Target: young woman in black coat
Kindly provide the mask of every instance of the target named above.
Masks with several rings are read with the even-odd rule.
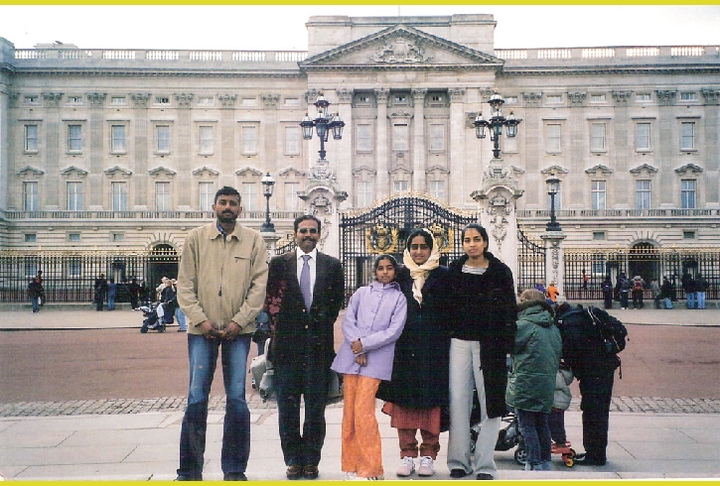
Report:
[[[488,251],[488,233],[481,225],[474,223],[463,229],[462,238],[465,255],[450,265],[447,288],[452,332],[450,351],[450,428],[447,463],[453,478],[460,478],[473,473],[477,479],[494,479],[496,470],[494,452],[502,417],[506,413],[505,396],[507,381],[507,354],[512,350],[516,328],[517,308],[514,283],[511,269]],[[481,430],[477,439],[473,458],[470,451],[470,420],[473,403],[473,388],[477,391],[481,412]]]

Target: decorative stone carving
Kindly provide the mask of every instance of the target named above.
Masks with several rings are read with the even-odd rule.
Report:
[[[79,168],[75,166],[70,166],[60,171],[60,175],[66,178],[85,178],[89,172],[83,169]]]
[[[44,175],[44,171],[42,170],[28,165],[17,172],[17,174],[21,179],[34,178]]]
[[[630,101],[633,93],[632,91],[612,91],[611,93],[612,97],[616,104],[627,103]]]
[[[675,168],[675,172],[681,175],[683,175],[689,172],[695,174],[703,172],[703,168],[697,165],[689,163],[682,166],[676,169]]]
[[[51,92],[47,93],[42,93],[45,108],[46,107],[57,107],[63,95],[62,93],[54,93]]]
[[[129,179],[133,172],[129,170],[116,165],[103,171],[109,178],[114,179]]]
[[[384,88],[380,88],[374,90],[375,95],[378,105],[387,104],[389,93],[389,91]]]
[[[584,105],[587,97],[587,93],[583,92],[567,92],[567,96],[570,104],[573,105],[577,105],[581,106]]]
[[[337,89],[335,90],[337,98],[339,103],[348,103],[352,102],[353,93],[352,90],[349,90],[345,88],[341,88],[343,89]]]
[[[670,104],[674,103],[677,91],[675,90],[655,90],[659,101],[663,104]]]
[[[704,88],[700,90],[703,97],[704,97],[705,103],[710,104],[720,104],[720,89],[708,88]]]
[[[629,170],[630,173],[636,176],[642,174],[643,172],[649,174],[654,174],[658,172],[658,169],[648,164],[643,164],[635,168]]]
[[[529,92],[527,93],[522,93],[524,99],[527,104],[532,104],[536,105],[539,104],[542,99],[542,92]]]
[[[266,107],[268,108],[275,107],[280,99],[280,95],[278,94],[262,94],[261,99]]]
[[[600,164],[599,164],[585,170],[585,173],[591,175],[595,175],[598,173],[600,173],[604,175],[608,175],[613,173],[612,169],[604,165]]]
[[[175,93],[174,96],[178,106],[185,107],[189,107],[194,96],[192,93]]]
[[[236,98],[236,95],[231,95],[227,94],[221,95],[218,95],[218,99],[222,107],[229,108],[230,108],[234,107]]]
[[[156,167],[156,168],[148,170],[148,174],[152,177],[156,178],[163,177],[172,177],[176,175],[176,171],[160,166]]]
[[[87,93],[86,96],[88,100],[90,106],[98,107],[103,105],[107,93],[99,93],[95,92],[93,93]]]
[[[128,96],[133,100],[135,107],[146,107],[149,99],[151,95],[148,93],[132,93]]]
[[[461,88],[451,88],[449,91],[451,102],[456,103],[463,102],[465,97],[465,89]]]
[[[389,39],[383,46],[370,56],[370,60],[378,63],[391,64],[404,64],[425,63],[431,60],[433,56],[426,56],[423,49],[422,49],[414,43],[401,36],[399,36],[393,39]]]

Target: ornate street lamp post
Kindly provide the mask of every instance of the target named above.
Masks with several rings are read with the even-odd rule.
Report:
[[[559,193],[561,180],[555,176],[552,172],[550,176],[546,179],[547,193],[550,197],[551,206],[550,209],[550,221],[546,225],[546,231],[561,231],[561,227],[559,223],[556,219],[555,208],[555,196]]]
[[[269,201],[272,196],[275,183],[275,181],[268,170],[265,176],[261,179],[261,183],[263,188],[263,193],[266,199],[266,218],[265,222],[261,225],[261,232],[266,233],[275,232],[275,228],[270,218]]]
[[[319,150],[320,159],[324,161],[326,153],[325,148],[325,143],[328,139],[331,131],[335,140],[342,140],[343,128],[345,124],[340,118],[339,113],[330,114],[328,108],[330,104],[324,96],[321,90],[314,104],[317,109],[317,113],[314,119],[310,119],[309,115],[307,111],[301,123],[303,139],[308,140],[312,138],[314,127],[320,140],[320,152]]]
[[[511,110],[507,117],[503,116],[502,109],[502,105],[505,101],[496,89],[494,93],[488,101],[491,107],[491,116],[489,120],[484,119],[481,110],[478,114],[474,122],[476,130],[476,137],[483,140],[486,136],[485,128],[487,128],[490,134],[490,139],[493,143],[493,155],[496,160],[500,157],[499,139],[502,134],[503,125],[506,129],[506,136],[513,139],[517,134],[517,126],[521,123],[522,119],[517,119]]]

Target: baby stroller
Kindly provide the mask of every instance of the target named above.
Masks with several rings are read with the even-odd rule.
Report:
[[[150,330],[156,330],[160,333],[164,332],[166,326],[162,318],[164,315],[164,307],[162,303],[158,303],[154,304],[150,304],[141,306],[139,308],[143,313],[144,319],[140,331],[142,333],[146,333]]]
[[[497,441],[495,447],[495,451],[507,451],[517,446],[517,448],[514,453],[514,460],[521,465],[525,465],[527,461],[527,456],[524,442],[519,430],[517,416],[511,412],[501,418],[504,425],[499,432]],[[476,441],[481,427],[479,418],[480,412],[479,406],[473,408],[471,416],[471,454],[474,450]]]

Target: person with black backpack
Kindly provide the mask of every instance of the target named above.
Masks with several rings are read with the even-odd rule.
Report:
[[[615,371],[620,365],[620,359],[617,355],[625,346],[627,331],[622,323],[602,309],[592,307],[584,308],[580,306],[573,307],[564,302],[556,311],[556,323],[562,335],[562,356],[580,383],[584,454],[577,454],[574,464],[600,466],[605,465],[607,458],[606,452],[608,441],[609,415]]]

